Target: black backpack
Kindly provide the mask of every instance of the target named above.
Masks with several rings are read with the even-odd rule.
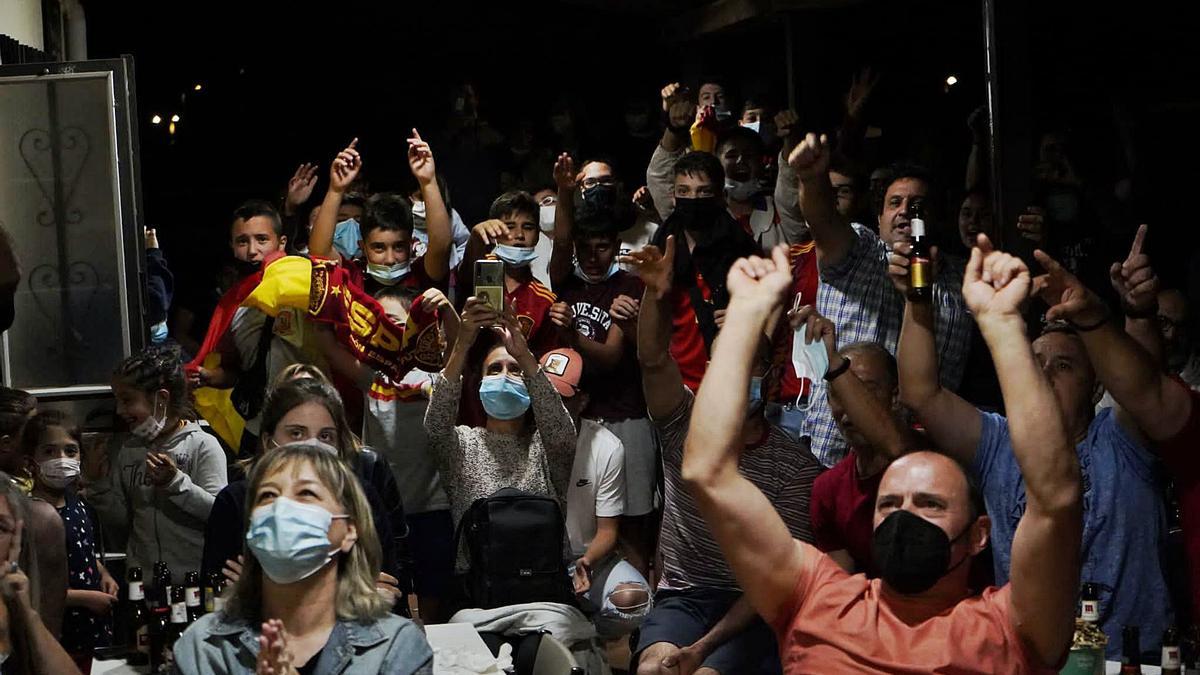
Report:
[[[468,597],[476,606],[487,609],[529,602],[551,602],[574,604],[574,594],[563,557],[565,526],[562,511],[555,499],[504,487],[489,496],[475,500],[460,522],[455,537],[455,551],[460,550],[465,539],[469,566],[465,581],[465,590]]]

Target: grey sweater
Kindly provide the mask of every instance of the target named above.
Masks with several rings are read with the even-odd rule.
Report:
[[[574,459],[576,436],[574,424],[560,397],[543,372],[539,370],[524,377],[530,396],[536,428],[521,437],[495,433],[482,428],[455,426],[462,389],[462,377],[450,382],[440,373],[434,376],[431,398],[426,414],[425,423],[431,449],[440,462],[443,480],[450,499],[453,518],[456,525],[475,499],[485,497],[502,488],[509,487],[556,498],[565,512],[566,489]]]
[[[154,449],[170,455],[179,470],[169,483],[159,488],[148,482],[145,459],[148,448],[142,440],[130,438],[112,461],[108,476],[88,491],[88,501],[98,512],[103,522],[129,532],[127,547],[127,566],[142,566],[144,575],[149,575],[154,562],[161,559],[169,565],[174,583],[182,583],[186,571],[200,570],[206,522],[216,495],[227,483],[226,457],[217,440],[194,422],[188,422]]]

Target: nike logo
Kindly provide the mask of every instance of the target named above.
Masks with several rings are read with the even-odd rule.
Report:
[[[576,487],[584,487],[590,484],[592,482],[588,479],[584,478],[580,479],[576,482]]]

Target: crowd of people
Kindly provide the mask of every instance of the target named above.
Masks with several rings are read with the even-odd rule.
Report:
[[[596,154],[525,152],[501,177],[475,183],[455,179],[479,168],[439,171],[440,152],[413,128],[406,154],[412,180],[384,191],[366,181],[370,160],[354,139],[327,164],[300,165],[279,204],[255,199],[232,210],[228,263],[212,270],[222,294],[210,316],[173,306],[168,254],[147,231],[152,346],[114,366],[112,388],[121,435],[86,447],[78,421],[16,389],[0,390],[0,673],[88,673],[97,654],[118,647],[167,673],[431,673],[434,655],[419,625],[464,621],[507,642],[542,627],[567,645],[586,671],[662,675],[839,672],[1059,672],[1078,643],[1081,594],[1088,587],[1105,657],[1171,666],[1200,643],[1200,358],[1188,338],[1188,294],[1162,283],[1146,250],[1152,226],[1090,218],[1106,209],[1102,186],[1084,184],[1059,132],[1044,135],[1030,178],[1038,202],[1022,213],[1007,247],[987,189],[986,128],[975,115],[965,180],[864,153],[863,111],[874,80],[855,79],[838,134],[805,133],[796,114],[747,100],[739,110],[720,81],[661,88],[662,134],[635,167],[617,165],[626,145]],[[176,626],[166,658],[125,611],[146,599]],[[468,98],[447,138],[490,137]],[[467,204],[490,203],[486,217],[469,228],[450,192]],[[171,589],[188,588],[188,618],[177,620]],[[104,563],[123,544],[125,575]],[[548,542],[552,561],[526,562]],[[644,119],[629,130],[652,140]]]

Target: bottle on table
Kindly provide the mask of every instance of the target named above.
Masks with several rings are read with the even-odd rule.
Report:
[[[153,577],[154,591],[153,601],[156,607],[169,607],[171,594],[171,583],[172,581],[171,572],[166,562],[159,560],[154,565],[154,579]]]
[[[214,611],[222,611],[226,603],[226,599],[222,597],[227,586],[228,581],[222,576],[218,576],[215,582],[214,595]]]
[[[1166,629],[1162,641],[1161,664],[1161,671],[1163,675],[1181,675],[1182,671],[1182,661],[1180,640],[1178,630],[1173,626]]]
[[[1088,623],[1095,625],[1099,624],[1100,620],[1099,595],[1096,584],[1092,583],[1083,583],[1080,602],[1080,619]]]
[[[932,296],[933,270],[929,239],[926,233],[926,224],[924,216],[922,200],[911,201],[908,209],[911,231],[911,249],[909,255],[909,288],[908,295],[911,300],[928,301]]]
[[[149,653],[150,645],[149,634],[150,614],[145,598],[141,567],[131,567],[127,573],[127,588],[128,604],[126,609],[128,650],[126,659],[128,664],[138,666],[146,665],[149,661]]]
[[[194,571],[189,571],[185,576],[185,602],[187,614],[187,622],[190,624],[204,614],[204,609],[201,603],[199,572]]]
[[[188,624],[188,613],[186,601],[186,592],[183,586],[172,586],[171,593],[170,613],[169,618],[172,629],[172,634],[175,637],[185,629]]]
[[[1120,675],[1140,675],[1141,669],[1140,639],[1138,626],[1125,626],[1122,633],[1123,650]]]
[[[204,613],[211,613],[215,611],[215,603],[217,588],[219,587],[220,575],[215,572],[210,572],[207,576],[203,590],[204,594]]]
[[[166,673],[170,671],[172,661],[168,644],[170,628],[169,616],[171,611],[166,606],[154,608],[150,623],[149,638],[149,673]]]

